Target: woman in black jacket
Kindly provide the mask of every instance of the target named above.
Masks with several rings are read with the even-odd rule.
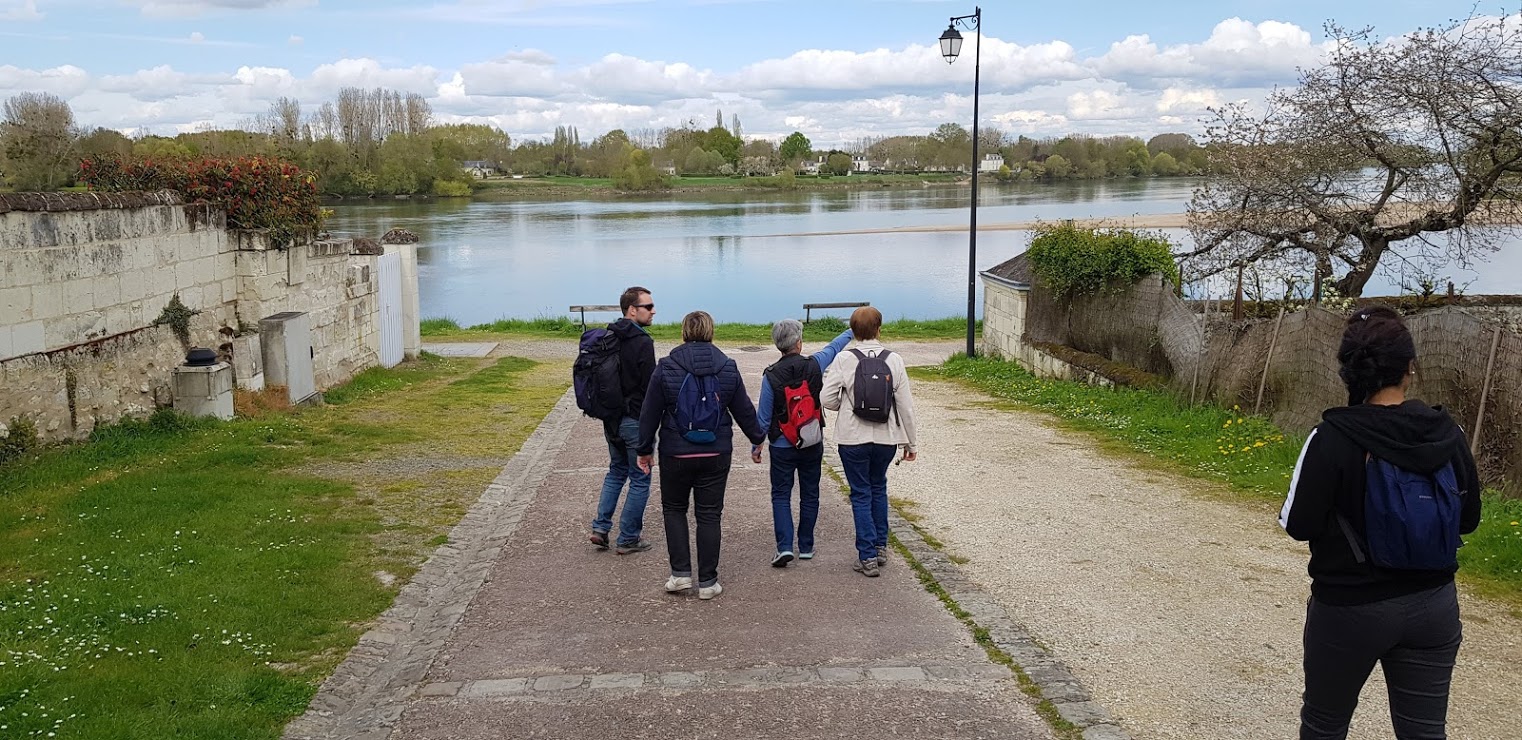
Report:
[[[693,577],[687,515],[689,501],[695,506],[698,598],[708,601],[721,593],[718,570],[721,537],[720,526],[727,479],[732,461],[734,423],[752,443],[759,444],[766,438],[735,361],[713,346],[714,322],[708,312],[694,311],[685,316],[682,323],[682,343],[658,362],[641,407],[638,466],[648,474],[659,434],[661,499],[671,574],[664,587],[668,593],[681,593],[693,588]]]
[[[1339,350],[1340,375],[1349,391],[1348,406],[1327,409],[1304,445],[1279,522],[1294,539],[1310,542],[1309,572],[1312,582],[1304,633],[1304,688],[1300,733],[1302,740],[1345,739],[1360,691],[1377,661],[1383,666],[1395,736],[1402,739],[1444,738],[1450,680],[1462,635],[1454,577],[1459,534],[1472,533],[1480,520],[1480,483],[1464,434],[1445,410],[1405,397],[1417,367],[1414,340],[1396,312],[1383,306],[1359,310],[1348,321]],[[1408,507],[1403,519],[1383,513],[1389,506]]]

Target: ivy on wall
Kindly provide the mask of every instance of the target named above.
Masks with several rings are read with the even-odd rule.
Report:
[[[320,229],[324,214],[320,205],[314,177],[289,162],[261,157],[230,159],[205,158],[182,160],[103,156],[84,160],[80,166],[80,180],[93,191],[113,192],[171,190],[180,191],[189,201],[213,204],[225,211],[229,228],[266,230],[276,247],[290,246],[298,237],[314,233]]]
[[[1033,273],[1057,294],[1067,296],[1092,293],[1130,285],[1151,273],[1161,273],[1175,285],[1179,285],[1179,272],[1173,257],[1172,245],[1161,235],[1120,229],[1084,228],[1068,223],[1040,228],[1026,253]]]

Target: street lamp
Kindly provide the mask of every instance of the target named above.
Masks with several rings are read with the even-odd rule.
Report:
[[[976,250],[979,160],[978,93],[980,78],[981,8],[976,6],[972,15],[951,17],[949,26],[939,39],[941,53],[949,64],[954,62],[960,53],[963,41],[961,33],[957,29],[958,25],[976,33],[975,61],[974,102],[972,138],[972,170],[967,297],[967,342],[966,353],[969,358],[975,356]]]

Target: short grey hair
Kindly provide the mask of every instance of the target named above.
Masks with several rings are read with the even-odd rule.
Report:
[[[791,352],[802,339],[803,329],[802,323],[795,319],[788,318],[778,321],[773,325],[772,332],[773,341],[777,349],[784,353]]]

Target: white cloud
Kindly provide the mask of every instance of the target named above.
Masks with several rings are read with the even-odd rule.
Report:
[[[45,15],[37,10],[36,0],[0,0],[0,21],[41,21]]]
[[[0,66],[0,91],[17,92],[33,91],[48,92],[66,99],[73,97],[85,91],[90,83],[89,75],[81,68],[69,65],[42,70],[33,70],[20,68],[10,65]]]
[[[1090,61],[1088,66],[1100,77],[1135,84],[1148,84],[1159,81],[1188,79],[1200,83],[1264,86],[1295,81],[1297,67],[1316,65],[1329,48],[1326,44],[1313,44],[1310,33],[1295,25],[1276,21],[1266,21],[1255,24],[1236,17],[1217,23],[1208,39],[1198,44],[1183,44],[1160,48],[1146,35],[1134,35],[1113,44],[1106,54]]]
[[[263,112],[279,96],[298,99],[309,113],[347,87],[385,88],[426,95],[439,120],[493,123],[519,138],[548,135],[557,125],[577,126],[588,139],[612,128],[637,129],[712,123],[715,109],[741,116],[747,135],[779,139],[794,130],[803,131],[820,146],[833,146],[864,137],[927,132],[946,120],[970,125],[972,102],[971,46],[956,64],[946,65],[935,46],[911,44],[901,48],[858,51],[811,49],[729,70],[703,69],[677,58],[656,60],[615,53],[584,63],[565,62],[540,49],[526,48],[443,71],[430,66],[393,67],[372,58],[341,58],[307,70],[248,65],[229,72],[193,76],[165,66],[97,78],[72,65],[40,71],[0,65],[0,91],[45,90],[69,99],[82,123],[128,129],[178,130],[186,127],[233,126]],[[1235,19],[1221,22],[1203,41],[1160,48],[1144,35],[1122,39],[1097,56],[1085,57],[1061,39],[1027,46],[986,37],[982,55],[981,122],[1013,134],[1048,136],[1072,133],[1149,135],[1166,131],[1198,132],[1203,111],[1227,100],[1261,100],[1271,83],[1294,82],[1293,64],[1320,57],[1325,48],[1296,26],[1270,21],[1255,24]],[[234,0],[187,2],[173,4],[205,8],[272,7],[275,3]],[[171,39],[178,43],[222,44],[195,34]],[[304,44],[301,36],[291,35],[288,45]]]
[[[144,15],[159,17],[191,17],[198,16],[208,11],[221,10],[260,10],[281,7],[299,7],[316,4],[316,0],[133,0],[130,4],[138,6]]]
[[[204,34],[198,31],[195,31],[190,34],[188,38],[193,43],[199,44],[204,42],[206,40]]]
[[[302,36],[293,34],[288,38],[287,43],[290,46],[300,46],[304,43],[304,39]]]

